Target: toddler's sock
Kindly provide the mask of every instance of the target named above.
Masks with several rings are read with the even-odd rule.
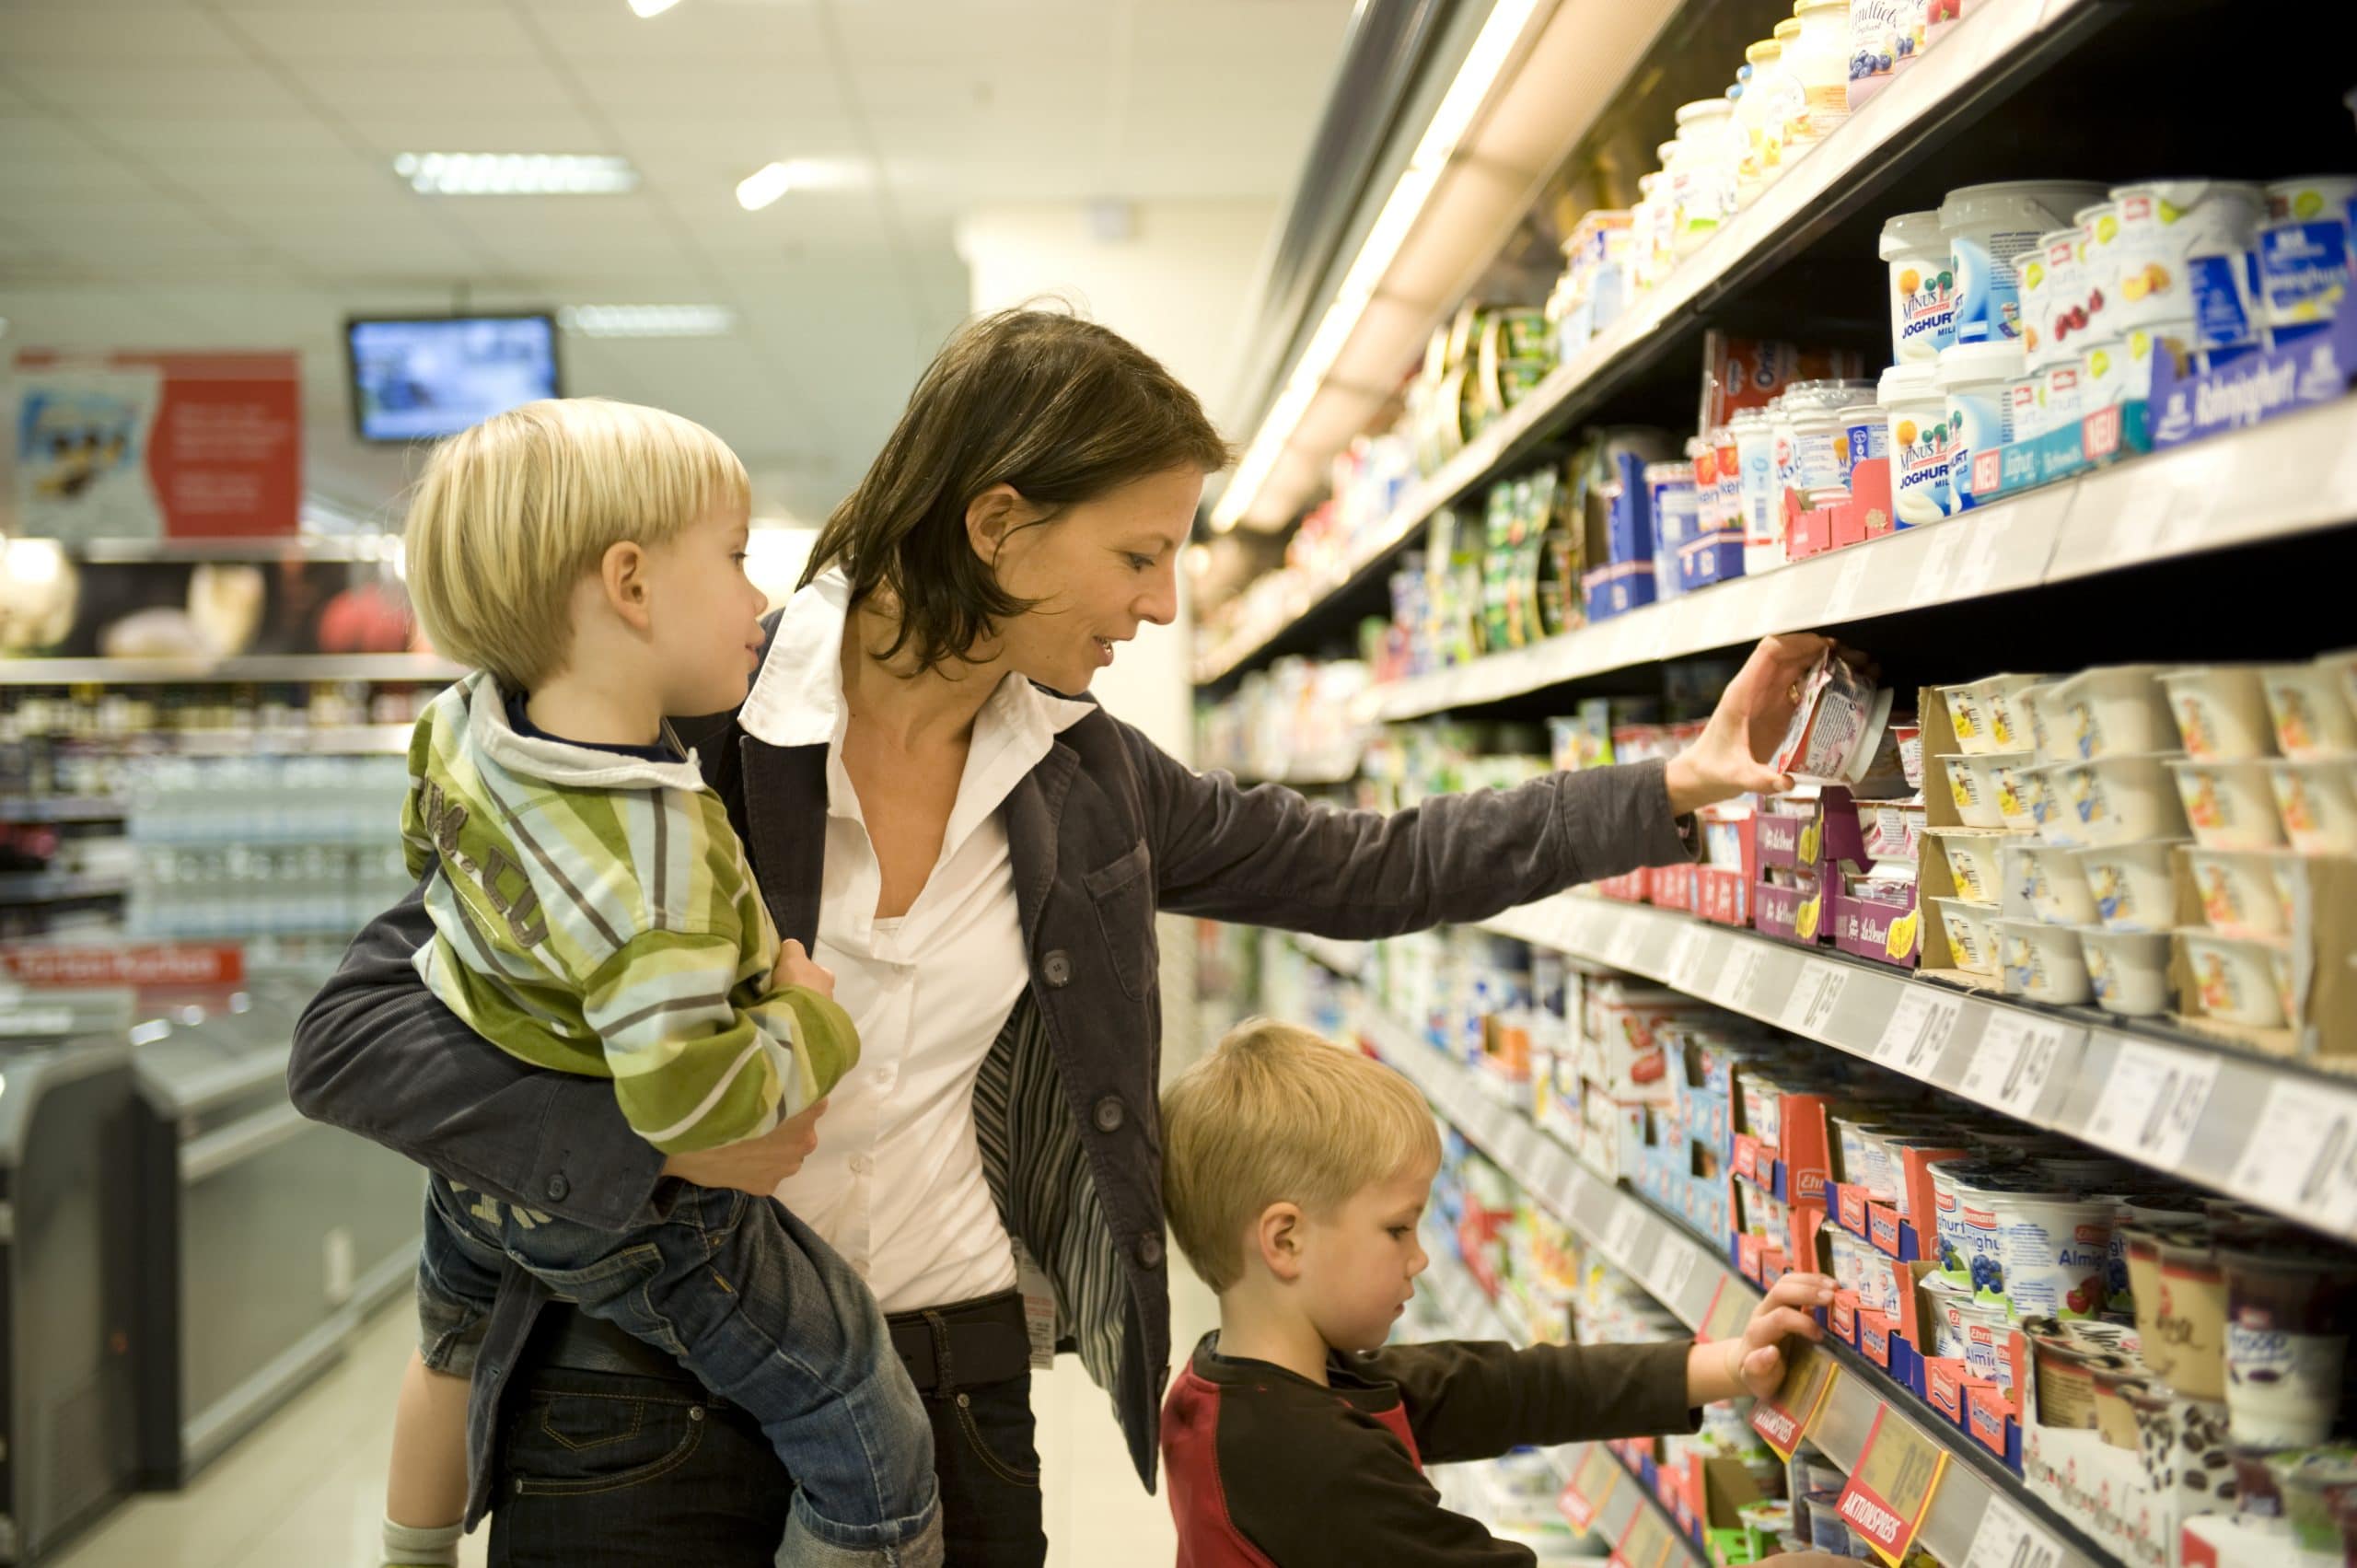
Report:
[[[458,1542],[463,1531],[458,1523],[441,1527],[410,1527],[398,1524],[388,1518],[383,1525],[384,1559],[388,1568],[458,1568]]]

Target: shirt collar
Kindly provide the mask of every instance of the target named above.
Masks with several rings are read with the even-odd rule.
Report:
[[[758,739],[775,746],[831,744],[841,737],[844,714],[840,655],[851,601],[848,574],[835,566],[795,592],[783,610],[772,644],[737,719],[742,729]],[[987,699],[977,719],[976,743],[996,737],[996,744],[1019,742],[1043,759],[1057,735],[1094,712],[1095,703],[1060,697],[1011,671]]]
[[[584,788],[669,788],[695,792],[707,788],[695,751],[679,744],[666,723],[665,735],[680,755],[667,762],[577,744],[549,737],[520,734],[511,726],[503,691],[488,672],[476,671],[462,679],[459,689],[465,705],[467,741],[493,761],[512,772],[556,785]]]

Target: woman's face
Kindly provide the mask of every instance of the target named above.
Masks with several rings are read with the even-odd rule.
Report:
[[[1191,465],[1143,478],[1093,501],[1074,505],[1047,523],[1024,528],[1027,514],[1018,511],[993,529],[987,524],[975,525],[976,546],[996,561],[999,581],[1012,595],[1037,602],[1032,610],[1003,625],[992,654],[997,661],[1057,691],[1076,695],[1086,691],[1098,670],[1112,664],[1117,645],[1134,637],[1141,623],[1169,624],[1177,618],[1177,563],[1199,504],[1205,475]]]

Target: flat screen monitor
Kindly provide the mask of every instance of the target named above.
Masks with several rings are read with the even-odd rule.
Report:
[[[445,436],[527,401],[561,396],[555,319],[551,312],[534,312],[415,318],[355,318],[348,320],[346,337],[356,429],[365,441],[403,442]]]

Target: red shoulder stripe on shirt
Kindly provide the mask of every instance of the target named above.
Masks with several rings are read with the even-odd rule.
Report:
[[[1275,1564],[1247,1539],[1231,1520],[1218,1462],[1217,1437],[1222,1389],[1188,1366],[1175,1379],[1164,1406],[1161,1434],[1166,1477],[1179,1545],[1175,1568],[1275,1568]]]

